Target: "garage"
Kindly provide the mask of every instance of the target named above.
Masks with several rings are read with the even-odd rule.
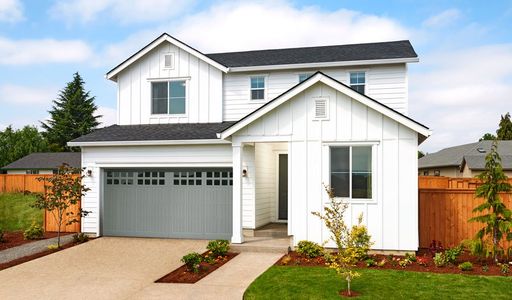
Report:
[[[108,169],[104,170],[102,213],[101,229],[104,236],[119,236],[204,239],[230,239],[232,230],[232,191],[233,179],[232,169],[225,168],[205,169]]]

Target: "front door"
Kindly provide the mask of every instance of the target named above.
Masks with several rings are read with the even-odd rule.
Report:
[[[279,176],[278,181],[278,220],[286,221],[288,218],[288,154],[279,154],[278,172]]]

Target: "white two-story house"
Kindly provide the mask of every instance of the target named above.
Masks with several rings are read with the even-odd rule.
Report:
[[[223,238],[235,243],[244,243],[244,230],[254,230],[268,223],[285,222],[294,244],[301,240],[323,242],[329,238],[329,232],[311,212],[320,211],[328,201],[323,185],[330,185],[337,196],[349,203],[347,222],[352,223],[361,212],[373,239],[375,249],[408,251],[418,249],[417,148],[431,133],[428,128],[408,117],[408,91],[407,64],[419,61],[409,41],[205,54],[164,33],[107,73],[106,77],[117,83],[118,123],[74,140],[68,144],[82,148],[82,166],[88,170],[85,184],[91,189],[82,201],[82,209],[92,212],[82,220],[82,231],[98,235],[212,239]]]

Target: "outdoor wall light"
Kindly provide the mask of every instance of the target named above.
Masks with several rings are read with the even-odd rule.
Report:
[[[93,173],[91,169],[89,169],[86,171],[86,175],[89,177],[92,177],[92,173]]]
[[[242,176],[245,177],[246,177],[248,173],[247,168],[244,168],[242,171]]]

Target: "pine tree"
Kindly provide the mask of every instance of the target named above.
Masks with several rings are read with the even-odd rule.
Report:
[[[79,148],[71,148],[66,145],[71,140],[92,132],[99,124],[100,115],[94,115],[98,107],[94,104],[95,96],[90,96],[90,92],[84,90],[84,81],[77,71],[73,76],[73,80],[67,84],[65,88],[59,92],[57,99],[53,101],[53,106],[51,111],[49,111],[51,118],[47,123],[41,121],[42,127],[45,131],[43,134],[48,141],[51,150],[56,151],[79,151]]]
[[[496,131],[498,140],[512,140],[512,123],[510,113],[507,112],[504,116],[502,114],[498,130]]]
[[[34,152],[42,152],[47,151],[48,146],[46,141],[36,127],[32,126],[27,126],[17,130],[12,128],[12,126],[8,126],[4,131],[0,131],[0,167],[8,164]]]

